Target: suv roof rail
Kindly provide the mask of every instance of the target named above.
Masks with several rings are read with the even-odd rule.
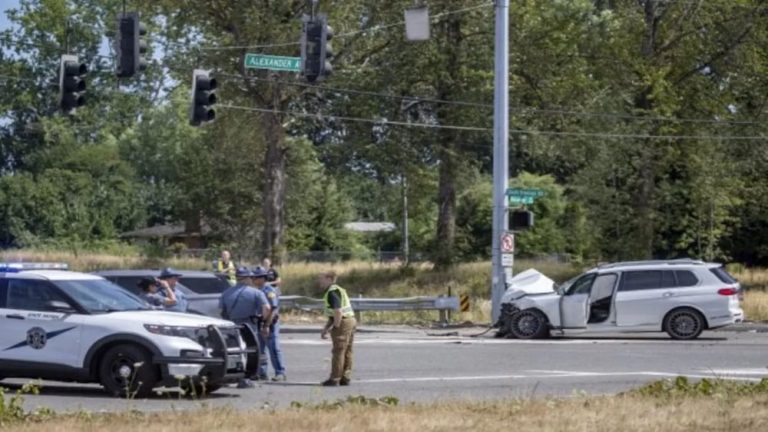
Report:
[[[687,258],[678,258],[680,259],[662,260],[649,260],[627,261],[611,263],[598,266],[599,269],[603,269],[621,267],[643,266],[654,265],[703,265],[704,261]]]
[[[69,268],[68,263],[40,262],[0,262],[0,273],[14,273],[26,270],[68,270]]]

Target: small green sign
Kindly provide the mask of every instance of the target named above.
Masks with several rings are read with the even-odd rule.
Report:
[[[255,54],[246,54],[244,62],[246,68],[265,69],[280,71],[287,71],[300,72],[301,60],[299,57],[290,57]]]
[[[508,188],[506,192],[510,204],[533,204],[536,198],[543,196],[546,193],[540,189],[512,188]]]

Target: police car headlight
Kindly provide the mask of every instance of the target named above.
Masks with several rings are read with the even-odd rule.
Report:
[[[153,334],[176,337],[182,337],[190,339],[196,342],[202,346],[206,346],[206,341],[208,337],[208,331],[204,328],[194,327],[172,326],[149,324],[145,324],[144,326],[147,331]]]

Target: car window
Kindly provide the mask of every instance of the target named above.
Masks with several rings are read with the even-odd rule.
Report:
[[[595,280],[596,275],[595,273],[591,273],[581,277],[572,284],[568,289],[565,295],[584,294],[589,294],[592,286],[593,281]]]
[[[183,276],[180,280],[180,283],[194,292],[200,294],[219,294],[230,287],[228,283],[214,276],[208,277],[194,277],[196,276],[187,277]]]
[[[628,291],[652,289],[656,289],[661,288],[661,282],[662,272],[657,270],[652,270],[650,271],[632,271],[624,272],[621,285],[619,289],[621,291]]]
[[[676,286],[677,284],[675,278],[675,274],[671,271],[662,271],[660,287],[663,288],[671,288]]]
[[[121,277],[107,278],[122,288],[130,292],[135,294],[139,294],[142,290],[138,287],[138,283],[145,277],[137,276],[119,276]]]
[[[52,309],[46,303],[53,301],[58,301],[70,304],[69,300],[56,288],[46,281],[40,280],[18,279],[11,279],[8,284],[7,308],[12,309],[35,311],[51,311]]]
[[[688,287],[697,285],[699,282],[698,278],[691,271],[679,270],[674,272],[677,278],[677,286],[682,287]]]
[[[7,290],[8,284],[7,279],[0,279],[0,308],[5,308],[6,306],[7,294]]]
[[[612,296],[614,287],[617,279],[617,274],[600,274],[595,280],[590,295],[592,303],[593,302],[607,298]]]
[[[714,274],[718,279],[724,283],[729,284],[736,284],[737,280],[724,269],[726,268],[722,267],[712,268],[711,267],[710,272]]]

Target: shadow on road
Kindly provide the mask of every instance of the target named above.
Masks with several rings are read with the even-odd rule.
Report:
[[[95,387],[82,387],[66,385],[53,385],[43,384],[38,387],[38,394],[46,396],[55,396],[83,398],[84,397],[93,398],[116,399],[102,389]],[[153,392],[151,396],[140,400],[151,400],[162,401],[164,400],[177,401],[210,400],[215,399],[239,398],[239,395],[216,393],[196,398],[180,394],[178,390],[170,390],[160,389],[156,392]],[[24,384],[10,383],[2,383],[2,387],[10,393],[16,392],[22,388]]]

